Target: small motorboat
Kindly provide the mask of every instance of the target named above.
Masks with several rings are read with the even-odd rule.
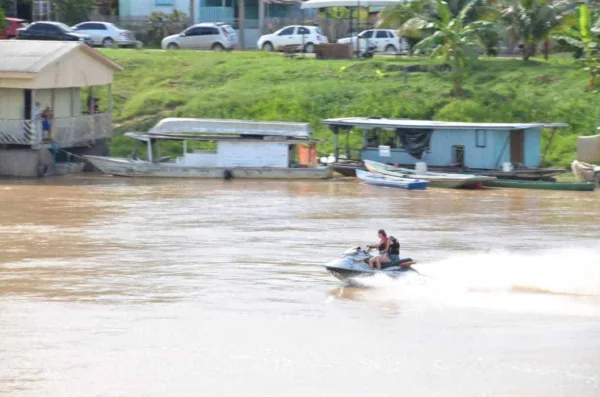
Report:
[[[416,263],[410,258],[403,258],[393,262],[389,263],[383,265],[381,270],[371,269],[368,264],[368,260],[374,256],[370,254],[370,248],[364,248],[358,247],[349,249],[344,252],[340,258],[330,261],[324,265],[327,271],[340,280],[345,281],[356,278],[365,277],[371,277],[378,274],[383,274],[393,278],[401,277],[408,272],[417,272],[411,266]]]
[[[496,177],[483,176],[479,175],[459,174],[450,174],[431,172],[425,172],[422,176],[415,170],[405,168],[395,167],[386,164],[368,160],[364,160],[365,168],[372,173],[378,174],[390,177],[395,177],[412,179],[425,180],[429,182],[431,187],[456,188],[471,188],[480,187],[483,183],[495,181]]]
[[[423,180],[382,175],[358,169],[356,171],[357,177],[366,183],[377,186],[399,188],[411,190],[422,190],[427,188],[429,181]]]

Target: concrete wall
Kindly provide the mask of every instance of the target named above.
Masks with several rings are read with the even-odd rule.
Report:
[[[23,90],[19,89],[5,88],[0,88],[0,119],[9,119],[18,120],[24,118],[24,94]]]
[[[183,12],[189,16],[190,12],[190,0],[119,0],[119,12],[121,16],[126,17],[148,16],[153,12],[157,12],[172,13],[174,9]]]
[[[27,149],[0,149],[0,176],[25,177],[37,177],[54,175],[55,169],[52,155],[48,149],[37,150]],[[41,174],[45,171],[45,176]]]

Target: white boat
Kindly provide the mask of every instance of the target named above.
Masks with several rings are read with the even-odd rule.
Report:
[[[574,160],[571,165],[571,169],[576,178],[581,182],[594,182],[600,184],[600,166],[596,166],[591,164]]]
[[[385,187],[400,188],[410,190],[422,190],[427,188],[429,182],[425,180],[407,178],[393,177],[377,174],[358,169],[356,171],[357,177],[368,184]]]
[[[365,167],[368,171],[379,174],[388,176],[413,179],[422,179],[430,182],[430,186],[450,188],[457,188],[478,187],[487,182],[492,182],[496,180],[496,177],[465,174],[451,174],[432,172],[426,172],[422,175],[415,170],[404,168],[390,166],[385,164],[368,160],[363,160]]]
[[[120,158],[88,155],[84,157],[103,173],[116,176],[182,178],[222,178],[289,179],[325,179],[331,177],[333,170],[330,166],[316,165],[316,158],[308,164],[296,164],[294,148],[298,145],[314,145],[317,141],[308,137],[310,130],[308,123],[261,122],[233,120],[197,119],[170,119],[161,121],[147,133],[129,132],[124,135],[138,141],[130,158]],[[160,141],[183,141],[183,155],[175,159],[160,156]],[[216,150],[188,150],[188,142],[216,142]],[[137,147],[141,142],[146,144],[147,159],[140,159],[136,157]]]

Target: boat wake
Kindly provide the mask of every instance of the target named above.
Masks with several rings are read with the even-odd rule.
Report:
[[[354,285],[373,290],[368,298],[427,301],[442,306],[466,306],[540,312],[565,312],[570,314],[591,315],[600,315],[600,248],[570,248],[516,253],[502,251],[473,254],[456,255],[441,261],[416,266],[419,272],[395,280],[383,276],[353,281]]]

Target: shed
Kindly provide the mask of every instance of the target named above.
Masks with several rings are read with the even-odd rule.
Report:
[[[50,41],[11,40],[0,42],[0,52],[2,59],[0,66],[0,144],[38,147],[43,142],[40,115],[48,106],[53,112],[51,132],[55,141],[62,147],[85,146],[91,141],[108,138],[113,135],[111,124],[113,74],[124,69],[96,50],[83,43]],[[94,87],[106,87],[105,102],[96,107]],[[87,96],[81,91],[88,87]]]
[[[363,135],[363,143],[360,153],[360,159],[413,166],[417,161],[423,160],[432,166],[441,167],[453,166],[476,169],[496,169],[506,162],[523,167],[539,167],[543,161],[541,143],[541,132],[543,128],[568,127],[565,123],[476,123],[358,117],[343,118],[328,119],[321,121],[330,127],[336,138],[335,158],[339,158],[338,136],[340,132],[348,132],[354,128],[361,130]]]
[[[1,40],[0,45],[1,60],[0,65],[0,175],[15,176],[37,176],[52,175],[56,158],[49,153],[51,142],[63,149],[78,149],[78,153],[102,151],[106,140],[114,135],[112,124],[112,92],[113,74],[124,69],[119,65],[96,50],[83,43],[73,42],[17,40]]]

